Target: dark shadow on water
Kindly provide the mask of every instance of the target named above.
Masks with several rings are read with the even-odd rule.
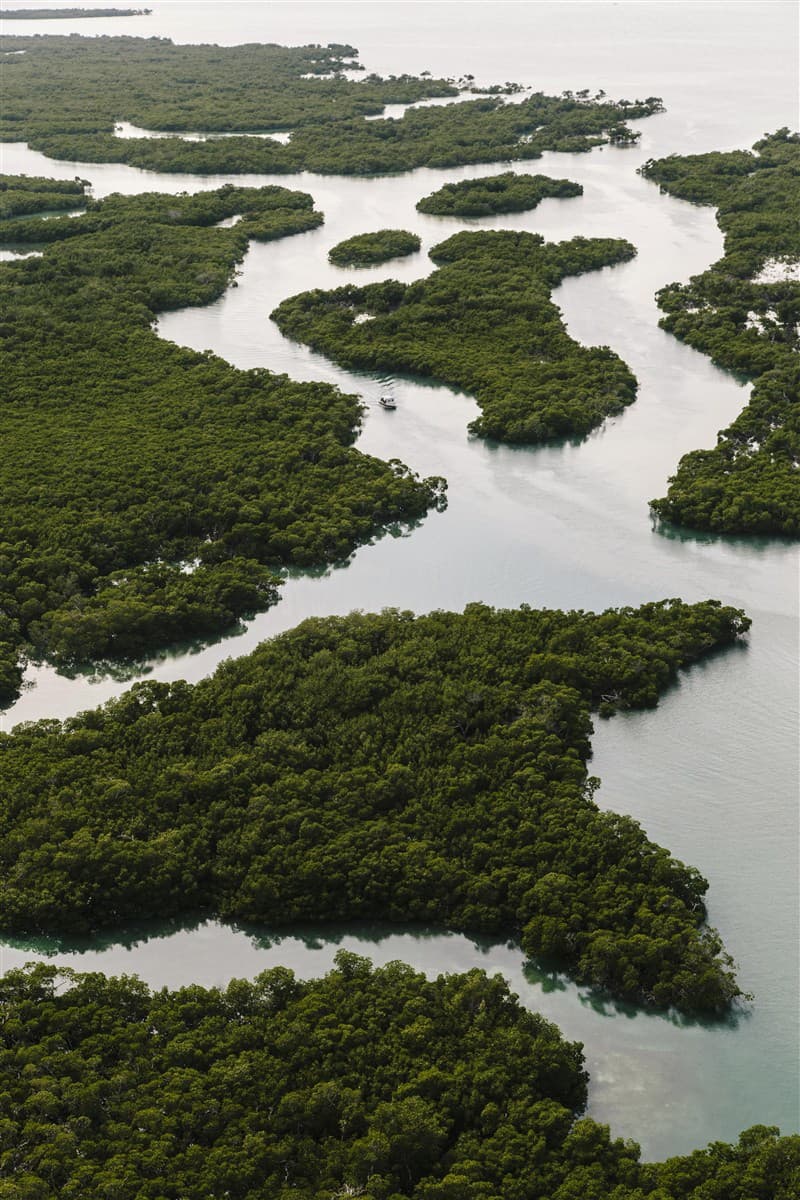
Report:
[[[91,683],[98,683],[106,679],[121,683],[138,681],[148,676],[158,666],[168,661],[199,654],[211,647],[227,641],[233,642],[247,631],[248,623],[280,602],[280,594],[275,601],[257,613],[246,614],[233,624],[218,632],[185,640],[175,641],[160,649],[155,649],[145,656],[114,659],[104,658],[56,666],[57,675],[70,680],[81,679]],[[379,527],[372,536],[358,543],[349,554],[333,561],[305,567],[274,567],[280,581],[305,579],[322,580],[329,577],[333,571],[344,569],[351,565],[357,552],[365,547],[374,545],[385,538],[400,539],[410,537],[431,514],[444,511],[447,506],[446,495],[423,516],[401,521],[395,520]],[[50,660],[40,655],[28,654],[27,662],[37,667],[47,664]],[[13,706],[17,697],[13,695],[6,705],[0,705],[0,712]],[[27,690],[34,685],[29,682],[20,690]]]
[[[440,926],[380,921],[324,922],[301,922],[284,925],[263,925],[250,922],[221,922],[213,914],[195,912],[170,919],[132,922],[119,929],[86,935],[57,937],[38,935],[1,937],[0,946],[49,958],[67,954],[74,955],[118,949],[131,950],[149,942],[165,941],[178,934],[199,934],[209,924],[217,926],[216,936],[244,935],[256,950],[275,951],[288,942],[299,943],[308,951],[321,951],[327,946],[341,946],[344,941],[363,943],[364,957],[370,958],[370,949],[394,937],[409,937],[421,944],[452,939],[465,939],[474,951],[477,961],[464,964],[460,971],[478,967],[492,974],[504,971],[502,963],[480,962],[491,957],[495,950],[518,951],[519,970],[527,984],[547,995],[572,993],[578,1005],[600,1017],[633,1019],[638,1018],[665,1021],[678,1028],[699,1028],[711,1031],[733,1030],[750,1017],[752,1011],[745,1002],[737,1002],[729,1013],[719,1018],[701,1018],[684,1015],[672,1009],[665,1011],[618,1000],[602,989],[576,985],[559,964],[549,959],[525,959],[516,939],[476,933],[462,933]],[[401,953],[398,957],[416,969],[412,954]],[[102,970],[102,964],[92,964],[91,970]]]
[[[645,1017],[666,1021],[677,1028],[696,1028],[712,1031],[734,1030],[751,1017],[752,1011],[746,1000],[736,1001],[730,1011],[724,1015],[703,1017],[684,1014],[672,1008],[665,1010],[640,1006],[615,998],[602,989],[590,988],[579,991],[579,1000],[581,1005],[599,1016],[606,1017],[624,1017],[630,1019]]]
[[[760,554],[765,552],[774,553],[775,549],[781,547],[789,548],[797,545],[798,539],[796,535],[772,534],[755,534],[751,535],[717,532],[676,525],[657,516],[651,511],[651,528],[653,533],[668,540],[684,543],[694,543],[700,545],[721,545],[735,549],[754,551]]]
[[[524,978],[533,986],[540,988],[543,994],[574,992],[581,1007],[588,1010],[600,1017],[633,1019],[640,1018],[664,1021],[678,1028],[701,1028],[711,1031],[737,1028],[742,1020],[750,1016],[750,1009],[743,1003],[735,1005],[730,1013],[718,1018],[692,1017],[672,1009],[665,1010],[639,1005],[616,998],[604,989],[588,986],[576,985],[559,964],[548,958],[526,960],[522,967]]]
[[[591,709],[592,715],[604,721],[619,718],[634,718],[648,712],[652,712],[682,687],[685,676],[696,676],[717,666],[718,660],[733,654],[741,655],[749,653],[750,647],[746,634],[735,641],[717,645],[705,650],[701,657],[679,666],[674,676],[659,686],[657,703],[648,705],[637,705],[626,708],[619,708],[612,712],[600,714],[596,706]],[[594,749],[592,744],[587,762],[593,757]]]
[[[408,383],[435,391],[445,391],[472,404],[476,404],[474,396],[460,388],[431,376],[409,371],[396,371],[392,368],[365,368],[343,364],[329,354],[312,346],[281,331],[281,335],[287,343],[299,347],[312,360],[317,360],[350,376],[357,387],[360,381],[385,387],[389,387],[397,383]],[[352,391],[345,391],[343,383],[338,382],[333,384],[348,395],[361,395]]]
[[[610,413],[598,424],[584,433],[565,434],[559,437],[552,437],[536,442],[509,442],[483,437],[470,433],[470,440],[484,444],[490,451],[523,454],[554,452],[580,448],[590,442],[612,435],[617,424],[625,419],[636,407],[635,401],[618,411]]]
[[[196,931],[209,920],[208,914],[184,914],[176,918],[132,922],[118,929],[78,935],[55,936],[34,934],[16,936],[3,934],[0,939],[0,950],[2,946],[21,951],[26,951],[47,957],[54,957],[64,954],[76,955],[101,952],[118,948],[131,949],[148,942],[168,938],[179,933],[190,933]]]
[[[99,659],[56,668],[57,675],[71,680],[82,679],[91,682],[98,682],[109,678],[116,682],[133,682],[151,673],[154,668],[164,662],[175,658],[195,655],[226,640],[240,636],[246,631],[246,625],[242,619],[216,634],[172,643],[167,647],[149,653],[146,658]],[[38,665],[48,660],[38,660]]]
[[[360,543],[349,554],[334,561],[313,566],[299,566],[282,568],[280,572],[282,579],[289,581],[309,579],[320,580],[330,577],[333,571],[343,570],[350,566],[360,550],[377,544],[385,538],[399,539],[410,537],[414,531],[420,528],[428,517],[438,511],[444,511],[446,504],[446,498],[441,507],[430,509],[425,516],[385,524],[370,538]]]
[[[119,928],[78,935],[55,936],[40,934],[18,935],[2,935],[2,946],[52,957],[61,954],[80,954],[121,948],[130,949],[148,942],[168,939],[174,935],[195,932],[211,922],[222,930],[247,937],[256,949],[273,950],[286,941],[300,941],[308,950],[320,950],[326,945],[339,945],[346,939],[375,945],[397,936],[409,936],[420,942],[450,937],[466,937],[480,953],[488,954],[497,947],[514,948],[516,941],[478,934],[460,934],[441,926],[393,923],[385,921],[315,922],[310,921],[275,925],[236,921],[224,922],[210,912],[194,912],[166,919],[154,919],[128,923]]]
[[[523,963],[522,972],[527,982],[533,986],[540,988],[544,994],[551,994],[557,992],[565,993],[571,985],[571,981],[556,964],[543,958],[538,960],[528,959]]]
[[[15,242],[11,240],[2,240],[0,243],[0,249],[11,252],[16,256],[13,258],[4,258],[0,261],[11,263],[23,261],[29,257],[40,256],[54,243],[46,242]]]
[[[375,945],[397,936],[411,937],[421,943],[449,937],[465,937],[480,954],[490,954],[496,947],[513,948],[517,943],[512,939],[505,939],[494,936],[454,931],[443,926],[411,923],[394,923],[376,920],[355,920],[351,922],[301,922],[267,927],[252,922],[232,922],[231,928],[245,934],[258,949],[274,949],[287,939],[298,940],[310,950],[318,950],[327,945],[340,945],[345,938]]]
[[[505,452],[521,454],[530,454],[544,451],[563,450],[570,448],[576,448],[586,443],[589,438],[602,432],[605,427],[605,423],[585,434],[576,434],[534,442],[506,442],[470,433],[470,440],[483,444],[491,452]]]

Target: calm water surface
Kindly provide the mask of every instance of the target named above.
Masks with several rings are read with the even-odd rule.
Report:
[[[591,1075],[590,1111],[655,1156],[680,1152],[758,1122],[798,1129],[798,607],[798,549],[780,541],[697,537],[652,529],[647,507],[686,450],[709,444],[747,399],[744,387],[657,328],[656,288],[702,270],[721,253],[721,239],[710,211],[663,197],[634,171],[649,156],[747,146],[767,129],[797,122],[796,7],[790,4],[458,4],[418,4],[169,4],[152,0],[153,17],[114,21],[14,23],[8,31],[155,34],[181,41],[353,42],[369,70],[472,74],[482,83],[515,79],[547,91],[602,87],[612,96],[663,95],[669,112],[639,123],[640,146],[577,156],[550,154],[528,168],[581,181],[583,198],[544,201],[534,213],[464,223],[416,214],[415,201],[446,181],[486,174],[485,166],[366,180],[313,176],[237,177],[246,183],[276,182],[310,191],[327,218],[324,227],[298,237],[250,249],[236,287],[210,307],[162,316],[158,327],[163,338],[218,353],[241,367],[268,366],[298,379],[324,379],[363,396],[367,407],[360,448],[449,478],[449,510],[358,551],[347,565],[287,580],[280,604],[237,636],[199,651],[140,665],[153,678],[199,680],[226,659],[307,617],[394,605],[419,611],[461,607],[469,601],[594,609],[676,595],[692,600],[713,596],[745,608],[755,622],[747,645],[696,666],[652,711],[597,723],[592,770],[603,779],[599,802],[638,818],[651,836],[710,878],[709,909],[755,1002],[731,1022],[712,1027],[618,1009],[560,979],[525,968],[518,947],[436,932],[367,927],[303,930],[277,935],[207,923],[181,929],[135,929],[116,942],[69,947],[7,942],[0,952],[3,968],[41,956],[92,969],[137,972],[153,984],[218,983],[283,962],[307,977],[326,971],[340,945],[367,954],[377,963],[400,957],[431,974],[478,965],[503,972],[521,997],[584,1043]],[[637,404],[584,442],[534,450],[492,446],[467,438],[475,402],[446,388],[394,379],[397,413],[375,408],[386,380],[348,372],[281,337],[268,314],[281,299],[305,288],[392,277],[410,281],[429,272],[428,248],[462,227],[531,229],[553,239],[582,235],[627,237],[639,247],[634,262],[566,281],[555,295],[573,337],[590,344],[610,344],[641,380]],[[121,166],[53,162],[19,144],[3,147],[3,170],[92,179],[95,193],[216,188],[229,177],[162,176]],[[29,687],[4,720],[7,729],[20,720],[69,715],[121,692],[123,681],[62,677],[44,667],[29,674]],[[418,231],[424,250],[406,261],[358,273],[329,266],[326,251],[344,236],[389,225]]]

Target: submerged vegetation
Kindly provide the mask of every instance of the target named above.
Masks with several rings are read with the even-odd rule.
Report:
[[[636,254],[635,248],[624,240],[575,238],[567,242],[546,244],[539,235],[504,231],[458,233],[429,251],[439,270],[406,286],[392,279],[365,286],[309,291],[283,301],[271,315],[285,335],[318,349],[349,368],[417,372],[474,394],[482,412],[469,428],[473,433],[505,442],[534,443],[588,432],[635,400],[636,380],[620,358],[607,347],[585,348],[568,336],[550,291],[566,276],[626,261]]]
[[[399,1200],[794,1200],[800,1180],[800,1136],[779,1138],[777,1129],[757,1126],[742,1134],[737,1145],[715,1142],[706,1150],[656,1163],[641,1163],[636,1143],[611,1138],[608,1127],[582,1116],[587,1080],[579,1045],[565,1041],[554,1026],[523,1008],[502,979],[477,971],[429,980],[398,962],[375,970],[359,956],[343,952],[325,978],[304,983],[281,966],[218,990],[195,986],[154,992],[132,977],[117,979],[42,966],[7,973],[0,982],[1,1044],[6,1092],[0,1198],[12,1200],[205,1200],[212,1195],[238,1200],[331,1200],[335,1197]]]
[[[47,37],[3,38],[0,51],[25,50],[4,59],[4,101],[0,138],[27,143],[53,158],[89,162],[120,162],[157,171],[204,173],[294,173],[302,170],[359,175],[470,163],[536,159],[546,150],[583,151],[605,142],[623,144],[639,137],[624,122],[663,110],[656,96],[634,102],[536,94],[518,104],[494,95],[449,106],[411,108],[402,119],[364,120],[364,116],[380,114],[387,103],[460,95],[453,81],[411,77],[347,79],[343,72],[354,68],[356,49],[345,45],[286,47],[252,45],[235,47],[175,45],[164,39]],[[114,129],[123,120],[153,131],[207,130],[219,132],[293,130],[289,144],[246,136],[195,142],[174,138],[116,138]]]
[[[729,427],[721,431],[714,449],[693,451],[682,458],[665,497],[651,503],[660,518],[686,526],[720,532],[800,536],[800,227],[797,216],[800,175],[800,137],[784,129],[754,144],[754,152],[742,151],[671,157],[646,163],[641,172],[674,196],[717,207],[717,221],[725,236],[725,256],[686,285],[675,283],[661,290],[657,299],[665,314],[661,326],[709,356],[716,364],[755,379],[749,404]]]
[[[525,211],[537,207],[543,198],[569,198],[583,195],[583,186],[566,179],[556,179],[542,175],[530,175],[507,172],[502,174],[446,184],[417,203],[417,210],[426,214],[459,217],[473,217]]]
[[[0,739],[0,911],[5,929],[59,933],[118,926],[127,920],[197,911],[273,924],[302,920],[381,919],[517,936],[526,954],[552,956],[578,979],[630,1000],[697,1013],[721,1013],[739,992],[716,933],[704,925],[704,878],[649,841],[635,820],[598,809],[585,765],[590,754],[591,712],[652,705],[680,668],[737,639],[750,623],[741,613],[712,601],[694,605],[669,601],[599,614],[468,607],[463,615],[441,612],[418,618],[402,612],[308,620],[196,685],[141,683],[107,706],[67,721],[24,725]]]
[[[420,482],[397,463],[382,463],[350,448],[362,413],[359,401],[327,385],[295,382],[264,370],[239,371],[209,352],[199,353],[160,340],[152,326],[159,311],[214,300],[228,286],[251,238],[268,239],[315,228],[322,220],[308,195],[276,187],[256,189],[228,187],[194,196],[147,194],[88,200],[86,214],[72,218],[18,218],[0,223],[0,240],[47,243],[44,256],[0,265],[4,401],[0,414],[0,699],[9,700],[19,685],[24,651],[64,664],[142,654],[176,640],[214,633],[275,600],[273,568],[338,560],[387,524],[419,518],[441,497],[441,481]],[[232,229],[213,226],[235,214],[242,218]]]
[[[340,242],[329,251],[328,258],[334,264],[340,266],[369,266],[385,262],[393,258],[407,256],[419,250],[421,243],[420,238],[416,235],[404,230],[383,229],[378,231],[360,234]]]

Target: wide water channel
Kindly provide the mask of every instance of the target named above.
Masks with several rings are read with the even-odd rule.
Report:
[[[727,1022],[709,1026],[621,1008],[525,963],[518,947],[430,930],[364,927],[267,930],[232,929],[210,921],[180,928],[133,928],[108,941],[69,946],[6,941],[0,950],[3,969],[41,956],[85,969],[136,972],[152,984],[219,983],[281,963],[308,977],[326,971],[341,945],[379,962],[400,958],[429,973],[479,966],[504,973],[525,1004],[542,1011],[584,1044],[591,1077],[590,1112],[655,1158],[735,1135],[751,1123],[778,1124],[786,1133],[800,1127],[798,1108],[798,593],[798,549],[780,541],[700,537],[652,528],[647,507],[686,450],[709,444],[747,400],[742,385],[657,328],[656,288],[702,270],[722,252],[713,212],[661,196],[635,172],[647,157],[748,145],[764,131],[796,120],[795,10],[789,5],[467,5],[419,4],[351,5],[181,5],[152,2],[152,18],[18,23],[8,32],[157,33],[183,41],[352,41],[369,70],[475,74],[481,84],[515,78],[548,92],[602,86],[611,96],[663,94],[669,112],[637,124],[643,137],[637,148],[558,156],[515,167],[575,179],[585,186],[581,199],[544,201],[534,213],[468,223],[420,215],[414,203],[443,182],[491,173],[486,166],[365,180],[315,176],[235,177],[247,184],[275,182],[309,191],[326,218],[320,230],[249,250],[237,285],[211,307],[164,315],[158,325],[163,338],[218,353],[241,367],[265,366],[298,379],[324,379],[363,396],[368,408],[359,447],[449,479],[449,508],[413,530],[386,536],[331,571],[288,578],[279,604],[232,639],[141,666],[153,678],[194,680],[307,616],[398,606],[421,612],[479,601],[595,609],[671,596],[694,600],[712,596],[745,608],[754,621],[747,643],[686,672],[655,711],[597,721],[591,770],[602,778],[599,803],[640,819],[650,836],[710,878],[709,911],[755,1000]],[[627,237],[640,251],[632,263],[566,281],[554,296],[575,339],[611,345],[641,381],[637,403],[584,442],[531,450],[493,446],[466,436],[475,402],[446,388],[401,378],[390,381],[400,407],[392,414],[376,409],[385,380],[348,372],[281,337],[268,314],[280,300],[300,290],[389,277],[411,280],[429,272],[428,248],[463,227],[531,229],[553,240],[580,235]],[[3,146],[3,170],[93,180],[94,193],[199,190],[229,179],[161,175],[116,166],[52,162],[20,145]],[[106,678],[67,679],[41,667],[3,723],[72,714],[117,694],[128,684]],[[387,226],[418,231],[424,250],[408,260],[369,271],[343,271],[327,264],[327,249],[346,236]]]

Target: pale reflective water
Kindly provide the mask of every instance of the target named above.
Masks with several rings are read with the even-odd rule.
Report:
[[[600,802],[640,818],[651,836],[700,868],[710,880],[710,913],[756,999],[748,1015],[723,1027],[679,1026],[667,1019],[600,1006],[570,984],[524,976],[518,949],[449,935],[363,929],[285,938],[266,947],[248,934],[213,924],[94,950],[59,960],[115,971],[136,971],[153,983],[219,982],[283,961],[308,976],[326,969],[340,943],[382,962],[398,956],[429,972],[479,965],[504,971],[521,997],[584,1042],[592,1075],[589,1110],[656,1156],[679,1152],[757,1122],[798,1128],[798,549],[779,541],[696,537],[653,530],[646,510],[685,450],[710,443],[747,400],[742,386],[657,328],[656,288],[702,270],[721,253],[712,212],[663,197],[634,172],[650,156],[748,145],[765,130],[796,121],[796,9],[786,4],[458,5],[430,4],[336,5],[172,4],[153,2],[153,17],[116,21],[37,23],[34,31],[155,33],[186,41],[350,41],[360,47],[367,70],[475,74],[480,83],[518,79],[546,91],[604,87],[610,96],[663,94],[669,112],[640,123],[641,146],[577,156],[551,154],[525,168],[581,181],[583,198],[545,201],[532,213],[475,223],[417,215],[415,201],[446,181],[488,173],[485,167],[366,180],[319,177],[239,177],[243,183],[276,182],[310,191],[327,218],[322,228],[283,242],[251,247],[236,288],[211,307],[161,317],[160,334],[182,344],[213,349],[239,366],[265,365],[299,379],[325,379],[363,395],[369,407],[360,446],[450,480],[450,507],[409,533],[362,548],[347,566],[288,580],[281,603],[234,639],[142,667],[158,678],[202,678],[221,660],[308,616],[393,605],[414,609],[457,608],[472,600],[594,609],[672,595],[694,600],[711,595],[746,608],[754,623],[747,647],[718,656],[685,675],[655,711],[597,723],[592,770],[603,778]],[[301,289],[383,278],[414,279],[431,269],[426,249],[463,226],[530,229],[555,240],[577,234],[628,237],[640,250],[634,262],[565,282],[556,295],[572,335],[585,343],[610,344],[641,380],[637,404],[583,443],[529,450],[491,446],[466,437],[475,403],[447,389],[395,379],[398,412],[384,413],[375,406],[385,381],[347,372],[282,338],[268,317],[275,303]],[[229,179],[162,176],[125,167],[53,162],[20,146],[6,146],[2,170],[91,179],[96,193],[214,188]],[[63,678],[46,668],[30,674],[31,685],[5,721],[68,715],[120,692],[122,682]],[[358,273],[329,266],[326,251],[345,236],[385,226],[408,228],[422,236],[423,252],[409,259]],[[8,944],[2,954],[5,967],[31,958],[33,949]]]

